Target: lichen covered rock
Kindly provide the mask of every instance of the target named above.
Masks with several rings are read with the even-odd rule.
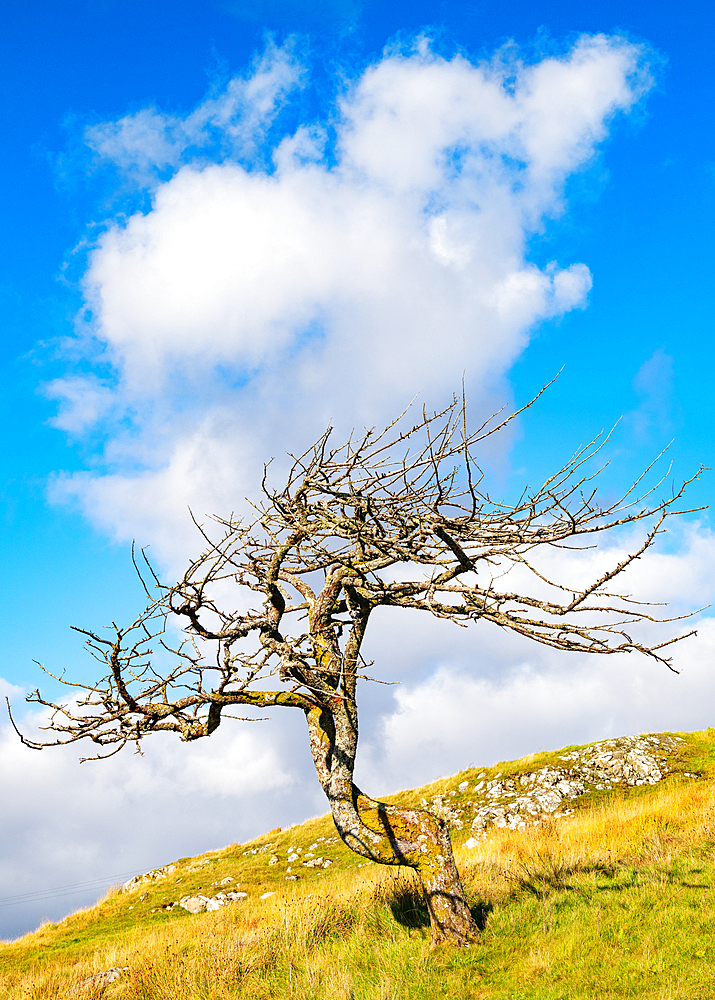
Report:
[[[471,826],[472,833],[482,837],[489,827],[521,829],[548,816],[561,817],[573,811],[567,807],[571,801],[593,790],[601,790],[619,785],[653,785],[662,779],[668,771],[667,757],[682,741],[679,737],[661,736],[625,737],[603,741],[586,748],[560,755],[557,767],[548,765],[535,771],[506,778],[497,775],[492,780],[479,782],[474,789],[480,797]],[[467,847],[477,842],[469,839]]]

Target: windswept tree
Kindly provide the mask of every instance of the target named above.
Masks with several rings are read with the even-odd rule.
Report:
[[[462,625],[482,620],[559,650],[603,655],[637,652],[669,666],[665,650],[677,637],[651,644],[637,634],[652,635],[652,623],[665,620],[617,589],[617,578],[649,548],[683,494],[684,485],[661,502],[639,481],[616,501],[601,507],[587,466],[602,443],[592,442],[535,491],[527,489],[515,503],[497,503],[481,490],[482,478],[475,457],[476,446],[509,422],[492,420],[468,433],[463,402],[455,402],[405,428],[405,415],[380,433],[369,432],[333,448],[330,430],[296,460],[282,489],[271,489],[264,475],[263,496],[250,519],[215,518],[210,528],[199,526],[206,546],[175,585],[162,585],[147,563],[142,575],[150,603],[129,627],[112,626],[107,635],[80,629],[107,674],[93,686],[71,685],[84,693],[64,706],[45,700],[38,690],[28,699],[51,710],[51,739],[28,745],[40,747],[87,739],[112,753],[158,732],[176,732],[184,742],[211,735],[238,705],[256,710],[295,709],[305,713],[311,753],[340,837],[353,852],[380,864],[411,867],[420,877],[431,918],[434,942],[469,943],[479,932],[464,896],[445,823],[425,809],[400,808],[369,798],[353,781],[358,739],[358,687],[368,667],[360,653],[372,613],[379,608],[409,609]],[[643,520],[647,526],[640,546],[586,586],[576,588],[545,577],[532,560],[541,549],[571,546]],[[535,581],[526,593],[509,591],[507,568]],[[168,620],[180,622],[183,640],[171,643]]]

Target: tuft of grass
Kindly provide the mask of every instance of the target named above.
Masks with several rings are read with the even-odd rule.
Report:
[[[686,735],[672,774],[656,786],[614,791],[590,797],[569,817],[519,831],[496,830],[470,850],[464,846],[469,828],[455,831],[455,854],[473,912],[483,930],[479,943],[468,949],[430,948],[429,920],[417,881],[410,872],[364,865],[337,842],[328,816],[196,858],[180,859],[170,876],[128,894],[111,890],[99,904],[0,947],[0,999],[27,1000],[86,997],[108,1000],[266,1000],[277,997],[307,1000],[412,1000],[459,997],[468,1000],[579,1000],[622,998],[715,998],[715,731]],[[212,895],[227,876],[249,894],[247,900],[214,912],[192,916],[179,908],[163,912],[161,903],[199,891]],[[424,796],[450,794],[462,782],[484,772],[472,769],[419,790],[393,797],[414,803]],[[327,869],[292,865],[300,879],[286,881],[289,849],[300,847],[303,854],[313,853],[333,861]],[[80,985],[84,978],[111,967],[129,967],[116,982],[87,989]],[[542,766],[546,754],[490,769],[513,773]]]

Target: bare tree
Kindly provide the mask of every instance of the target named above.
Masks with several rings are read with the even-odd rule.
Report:
[[[370,798],[353,783],[358,737],[357,684],[367,676],[361,649],[371,614],[379,607],[412,609],[461,625],[482,619],[557,649],[597,654],[637,652],[669,666],[664,649],[684,635],[651,644],[630,635],[635,625],[660,621],[651,608],[613,589],[614,580],[651,546],[688,484],[658,502],[640,480],[616,501],[601,507],[587,465],[604,443],[597,437],[537,490],[527,490],[513,504],[494,502],[480,489],[482,477],[473,456],[475,447],[517,415],[467,432],[464,402],[456,401],[404,430],[405,414],[381,433],[368,432],[333,449],[330,429],[293,464],[284,487],[276,492],[263,482],[264,495],[251,520],[214,518],[213,534],[200,525],[206,548],[174,586],[162,586],[147,563],[142,572],[149,602],[144,612],[126,629],[113,624],[109,635],[82,630],[90,650],[109,672],[94,686],[72,685],[85,693],[74,705],[53,704],[36,692],[27,699],[51,710],[52,741],[25,743],[37,747],[88,739],[112,753],[155,732],[176,732],[185,742],[211,735],[234,705],[262,710],[285,706],[305,712],[312,757],[341,839],[353,852],[381,864],[410,866],[421,878],[431,918],[434,942],[470,943],[477,933],[453,858],[447,825],[424,809],[399,808]],[[576,589],[546,578],[531,560],[544,547],[562,547],[643,520],[649,525],[639,547],[588,585]],[[504,586],[508,566],[533,573],[531,593],[513,593]],[[184,641],[171,644],[168,619],[180,620]]]

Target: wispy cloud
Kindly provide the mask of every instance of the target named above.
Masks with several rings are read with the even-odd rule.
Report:
[[[662,436],[672,432],[679,416],[674,387],[675,372],[674,367],[674,359],[660,347],[641,366],[632,381],[632,387],[640,400],[639,407],[627,414],[626,418],[630,428],[637,438],[647,440],[654,435]]]
[[[114,403],[114,395],[111,389],[92,374],[80,376],[68,376],[57,379],[45,384],[42,391],[47,398],[59,401],[59,412],[49,420],[51,425],[72,435],[81,435],[84,431],[97,425]]]
[[[264,51],[255,57],[248,72],[233,77],[224,88],[215,87],[197,107],[185,115],[168,113],[153,107],[147,107],[119,119],[90,126],[85,130],[84,141],[102,163],[111,163],[126,177],[136,184],[151,186],[169,171],[176,170],[187,158],[197,162],[230,158],[234,160],[255,160],[265,140],[267,131],[292,92],[303,83],[305,70],[296,56],[294,38],[279,47],[269,37]]]

